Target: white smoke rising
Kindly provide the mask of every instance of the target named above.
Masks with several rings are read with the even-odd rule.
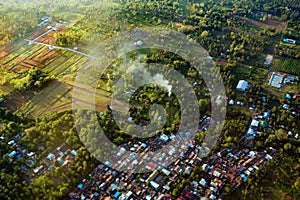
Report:
[[[164,76],[162,74],[158,74],[158,73],[151,77],[151,75],[149,72],[150,76],[149,77],[147,73],[146,74],[145,78],[146,77],[147,77],[145,81],[145,84],[149,84],[153,83],[161,86],[167,91],[168,91],[168,95],[171,96],[172,92],[171,93],[172,89],[172,85],[169,85],[169,81],[168,80],[164,80]]]
[[[135,60],[130,62],[125,62],[122,66],[121,65],[119,70],[124,72],[125,70],[127,75],[124,78],[125,83],[128,87],[132,87],[135,89],[138,89],[133,87],[139,85],[140,86],[145,85],[152,84],[163,87],[168,93],[169,97],[172,93],[172,85],[170,85],[168,80],[164,79],[164,75],[160,73],[152,73],[142,64],[144,59],[145,59],[145,55],[138,55],[136,59]]]
[[[155,85],[163,87],[168,93],[169,96],[171,96],[172,92],[172,85],[169,84],[169,81],[164,79],[164,75],[159,73],[154,74],[154,75],[149,72],[146,68],[140,65],[134,66],[136,65],[132,65],[128,70],[128,75],[129,73],[131,77],[127,77],[129,78],[133,78],[135,80],[131,80],[135,82],[136,82],[137,85],[142,85],[155,84]]]

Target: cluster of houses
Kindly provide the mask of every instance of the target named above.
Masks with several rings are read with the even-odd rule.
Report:
[[[212,156],[207,159],[202,159],[210,149],[196,144],[194,139],[190,137],[190,133],[178,133],[180,134],[170,136],[162,135],[143,143],[134,144],[130,142],[122,146],[119,153],[115,157],[118,164],[116,169],[110,161],[108,161],[97,166],[88,178],[84,179],[71,191],[66,199],[79,199],[83,200],[90,199],[117,199],[121,200],[138,199],[144,199],[148,200],[155,199],[175,199],[171,196],[175,183],[192,174],[195,168],[199,168],[199,165],[204,170],[206,175],[197,180],[193,180],[183,191],[179,200],[194,199],[198,199],[203,196],[207,199],[216,199],[223,193],[225,182],[231,184],[235,189],[261,166],[276,155],[277,150],[270,148],[266,151],[262,152],[257,152],[246,149],[241,150],[237,148],[225,149]],[[162,147],[169,142],[173,142],[172,147],[167,149],[164,153],[155,155],[151,159],[147,158],[148,152]],[[147,173],[134,173],[134,169],[141,164],[142,162],[150,172]],[[123,157],[126,151],[132,151],[130,157]],[[139,153],[141,159],[134,156],[134,153]],[[183,137],[188,138],[181,142]],[[167,165],[169,159],[171,163]],[[127,170],[132,169],[132,171]]]
[[[263,128],[270,127],[268,123],[268,121],[271,115],[271,111],[264,111],[266,112],[261,112],[255,116],[252,120],[250,125],[245,135],[247,139],[253,139],[256,137],[262,127]],[[295,78],[290,76],[284,76],[278,73],[274,72],[273,72],[271,77],[269,81],[269,85],[277,88],[281,88],[282,84],[292,84],[295,80]],[[245,92],[248,90],[251,85],[246,81],[244,80],[240,80],[236,88],[238,91]],[[296,94],[286,93],[285,96],[286,102],[289,102],[295,100],[300,97],[300,93]],[[287,103],[285,103],[281,106],[286,110],[291,109],[293,116],[297,114],[294,108],[293,108]],[[234,105],[236,101],[232,100],[229,100],[228,103],[230,105]],[[266,102],[266,98],[264,95],[262,98],[262,102]],[[241,106],[243,102],[238,101],[237,104]],[[249,108],[251,110],[255,110],[253,106]],[[298,138],[300,136],[298,135],[294,135]],[[291,136],[291,134],[288,135]]]
[[[293,110],[292,113],[294,116],[296,113],[296,112],[294,108],[290,108],[292,107],[287,103],[293,101],[294,101],[298,98],[300,97],[300,91],[298,94],[294,94],[294,95],[291,93],[286,93],[285,96],[286,103],[283,104],[283,109],[287,110],[289,109]]]
[[[47,155],[47,157],[41,159],[41,164],[33,169],[32,168],[32,172],[30,174],[30,178],[33,178],[44,174],[53,168],[58,165],[65,168],[72,162],[77,155],[77,152],[74,150],[70,149],[68,145],[65,143],[63,143],[52,152]]]
[[[165,135],[151,139],[145,143],[134,144],[130,142],[122,147],[120,151],[116,156],[116,162],[118,162],[118,167],[115,169],[109,161],[99,165],[90,175],[90,179],[84,179],[68,196],[69,199],[99,199],[99,195],[111,199],[164,199],[169,196],[175,182],[180,179],[183,173],[188,175],[192,173],[193,168],[199,165],[202,160],[199,156],[199,154],[206,155],[209,150],[207,147],[196,146],[193,139],[185,140],[183,143],[179,141],[184,137],[188,138],[191,133],[181,133],[181,134],[169,136]],[[153,154],[152,159],[146,158],[150,155],[148,153],[162,147],[162,146],[168,142],[174,142],[174,145],[166,150],[161,154]],[[137,174],[133,169],[137,168],[140,165],[144,165],[148,171],[148,173]],[[133,153],[129,158],[123,155],[125,151],[130,151],[134,153],[139,153],[140,158],[136,158]],[[167,166],[167,164],[170,159],[171,164]],[[174,162],[173,157],[177,157]],[[131,169],[133,171],[123,171]]]
[[[268,123],[268,121],[271,115],[271,112],[269,111],[264,111],[266,112],[262,112],[255,116],[252,120],[250,126],[247,131],[246,133],[246,137],[249,139],[252,139],[256,137],[260,129],[261,128],[265,128],[269,126]]]
[[[295,78],[291,76],[285,76],[279,73],[275,72],[273,72],[269,80],[268,85],[279,89],[281,88],[283,84],[293,84],[295,80]],[[242,92],[246,92],[251,86],[252,85],[248,82],[244,80],[240,80],[236,88],[238,91]],[[266,62],[270,63],[273,60],[270,58],[268,58]]]
[[[27,165],[24,165],[20,166],[23,170],[27,170],[31,168],[34,164],[35,158],[36,160],[36,156],[35,152],[32,152],[28,150],[28,149],[21,145],[19,141],[23,138],[18,134],[13,137],[14,138],[9,139],[3,136],[0,137],[0,142],[1,146],[7,145],[8,146],[10,150],[6,155],[8,158],[10,163],[12,163],[16,160],[23,158],[28,158],[28,162]],[[4,170],[6,169],[1,169],[1,171]]]
[[[6,155],[10,163],[13,164],[17,160],[22,158],[26,158],[26,164],[23,164],[19,167],[23,170],[28,172],[29,174],[28,180],[30,181],[34,178],[40,176],[44,174],[56,166],[59,166],[67,168],[68,166],[74,159],[77,155],[77,151],[70,149],[66,143],[63,143],[52,152],[48,154],[45,158],[40,159],[37,153],[29,150],[29,149],[21,145],[22,136],[19,133],[12,138],[9,139],[4,136],[0,136],[0,144],[8,147],[9,151]],[[45,147],[41,145],[37,145],[37,150],[44,151]],[[5,171],[6,169],[2,167],[1,171]]]
[[[215,155],[210,157],[206,163],[202,165],[202,169],[207,173],[207,176],[201,178],[200,182],[193,182],[191,192],[192,190],[194,194],[203,187],[205,190],[205,197],[209,199],[216,199],[220,195],[223,190],[226,182],[227,184],[231,184],[232,188],[236,189],[252,175],[261,166],[273,158],[279,151],[271,147],[263,152],[251,151],[248,149],[240,149],[235,147],[231,148],[224,149]]]

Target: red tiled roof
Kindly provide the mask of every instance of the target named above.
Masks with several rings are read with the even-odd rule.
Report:
[[[186,190],[182,192],[182,196],[190,198],[192,197],[192,193]]]
[[[234,175],[232,174],[227,174],[227,177],[232,180],[234,179]]]

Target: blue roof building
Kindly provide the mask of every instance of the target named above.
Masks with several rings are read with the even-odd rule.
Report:
[[[247,179],[248,179],[246,175],[244,174],[239,175],[244,179],[245,182]]]
[[[271,114],[270,112],[264,112],[264,118],[270,118]]]
[[[22,154],[21,153],[17,155],[16,158],[18,159],[22,158]]]
[[[84,188],[83,187],[83,184],[80,183],[80,185],[79,183],[77,187],[80,189]]]
[[[9,154],[7,155],[11,158],[17,154],[17,152],[16,151],[13,151]]]
[[[247,137],[254,136],[255,137],[257,133],[254,129],[250,128],[249,128],[246,134]]]
[[[112,196],[117,199],[120,195],[121,193],[118,191]]]
[[[55,156],[53,153],[49,153],[47,157],[47,159],[51,160],[56,157]]]
[[[63,161],[63,157],[62,159],[61,157],[56,160],[60,163],[64,162]]]

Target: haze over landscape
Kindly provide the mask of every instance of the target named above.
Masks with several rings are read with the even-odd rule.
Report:
[[[0,199],[22,200],[26,199],[107,200],[111,199],[126,200],[151,200],[238,199],[295,200],[300,199],[300,40],[300,0],[159,0],[68,0],[64,1],[52,0],[0,0]]]

